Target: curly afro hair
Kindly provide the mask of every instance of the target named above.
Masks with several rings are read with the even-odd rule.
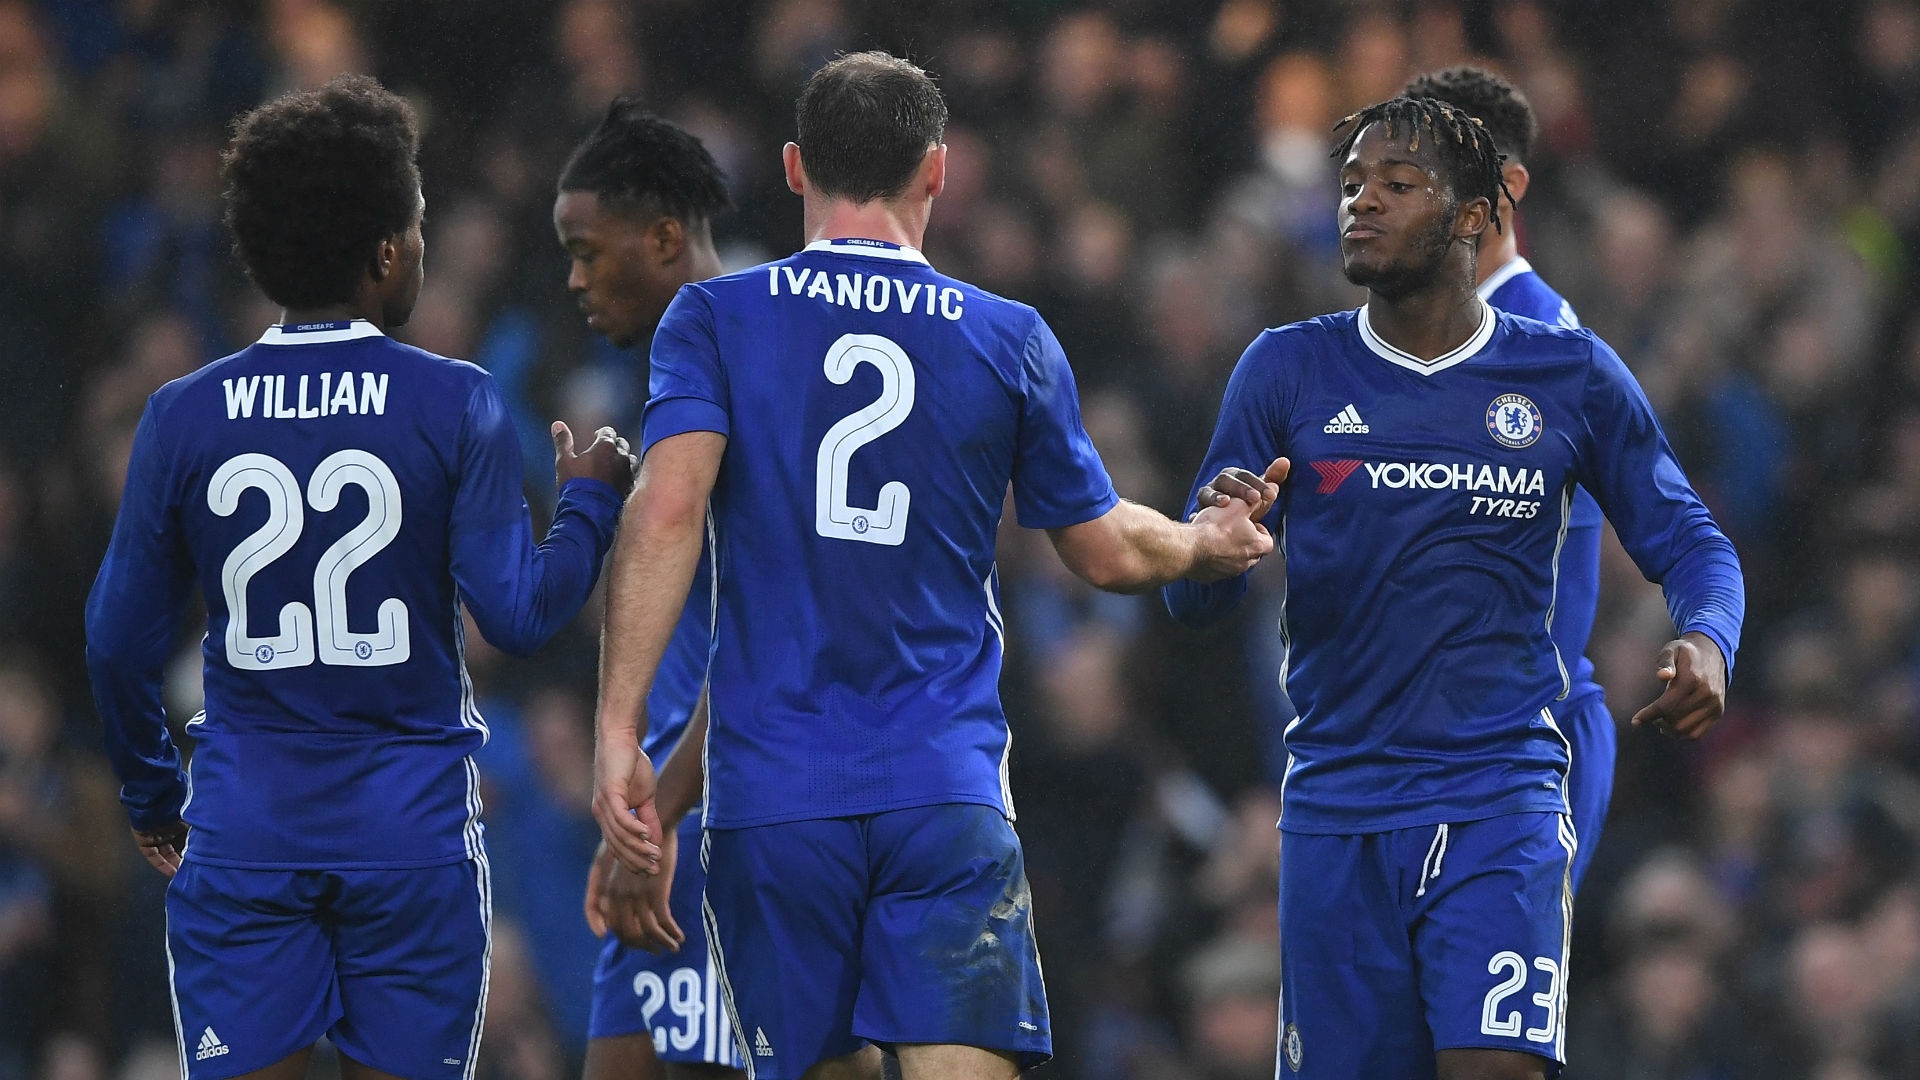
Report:
[[[1479,119],[1502,152],[1511,160],[1524,162],[1530,159],[1537,132],[1537,123],[1529,100],[1505,78],[1479,67],[1462,65],[1422,75],[1410,82],[1403,92],[1406,96],[1434,98],[1454,106]]]
[[[234,236],[236,253],[250,276],[272,301],[289,308],[323,307],[350,300],[377,245],[413,226],[419,212],[418,126],[409,103],[366,76],[346,74],[315,90],[289,94],[251,110],[235,123],[232,138],[222,156],[226,221]]]
[[[614,99],[599,125],[575,148],[560,175],[557,192],[592,192],[606,208],[630,214],[659,214],[687,223],[709,220],[732,205],[721,170],[698,137],[646,110],[637,99],[624,95]]]

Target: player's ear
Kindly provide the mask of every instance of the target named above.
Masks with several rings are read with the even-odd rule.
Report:
[[[648,228],[646,248],[657,262],[663,264],[670,263],[679,257],[686,244],[686,231],[682,222],[673,216],[661,216]]]
[[[391,236],[382,239],[373,253],[369,266],[369,272],[372,280],[377,283],[384,282],[398,267],[400,259],[400,245],[401,237]]]
[[[1491,205],[1485,197],[1477,197],[1464,201],[1457,210],[1454,234],[1455,239],[1466,239],[1480,236],[1490,223],[1490,215]]]
[[[943,192],[946,178],[947,145],[940,143],[931,148],[923,165],[926,172],[925,194],[930,198],[937,198]]]
[[[783,146],[783,162],[786,179],[789,189],[795,194],[805,196],[808,186],[799,148],[796,143],[788,142]]]
[[[1524,164],[1518,162],[1510,161],[1503,164],[1502,169],[1503,179],[1514,204],[1523,200],[1530,184],[1530,173]]]

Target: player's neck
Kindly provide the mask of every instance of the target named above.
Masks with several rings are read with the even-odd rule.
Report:
[[[858,204],[842,199],[808,200],[803,216],[806,242],[852,238],[876,240],[916,249],[922,248],[932,199],[903,199],[877,199]]]
[[[1450,352],[1466,342],[1482,326],[1484,306],[1474,289],[1449,274],[1447,282],[1393,298],[1370,292],[1367,310],[1368,321],[1373,333],[1388,344],[1422,360],[1430,360]]]
[[[370,322],[384,333],[387,328],[377,306],[369,308],[358,304],[348,303],[314,308],[286,308],[282,310],[279,321],[281,325],[300,325],[329,322],[349,322],[357,320]]]
[[[1505,231],[1495,234],[1493,244],[1483,249],[1478,257],[1476,286],[1483,284],[1504,267],[1518,257],[1517,235],[1512,221],[1507,221]],[[1483,244],[1486,237],[1483,232]]]
[[[688,281],[703,281],[719,275],[722,271],[723,267],[710,237],[694,242],[689,253],[688,269],[691,276]]]

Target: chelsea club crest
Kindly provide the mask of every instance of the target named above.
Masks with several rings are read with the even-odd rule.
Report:
[[[1288,1068],[1297,1073],[1301,1067],[1303,1052],[1301,1037],[1296,1023],[1288,1023],[1285,1027],[1283,1038],[1283,1051]]]
[[[1532,445],[1544,430],[1540,409],[1528,398],[1519,394],[1504,394],[1494,400],[1487,409],[1486,422],[1490,434],[1503,445],[1512,448],[1522,448]]]

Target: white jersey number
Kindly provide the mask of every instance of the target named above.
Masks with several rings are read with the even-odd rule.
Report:
[[[683,1053],[693,1048],[702,1036],[702,1022],[705,1011],[700,973],[690,966],[673,969],[665,981],[654,971],[640,971],[635,976],[631,987],[638,997],[643,1022],[649,1026],[658,1052],[664,1054],[670,1049]],[[661,1012],[663,1006],[669,1006],[679,1025],[652,1026],[655,1016]]]
[[[1528,965],[1524,957],[1512,951],[1503,951],[1493,956],[1488,963],[1488,973],[1496,976],[1505,971],[1507,976],[1484,997],[1481,1032],[1488,1035],[1511,1038],[1522,1036],[1524,1023],[1521,1011],[1504,1009],[1504,1001],[1525,989],[1529,981]],[[1547,988],[1532,995],[1532,1002],[1544,1009],[1542,1026],[1525,1028],[1524,1036],[1528,1041],[1546,1044],[1554,1042],[1559,1030],[1563,980],[1562,968],[1557,961],[1548,957],[1535,957],[1532,966],[1547,975]]]
[[[389,596],[378,607],[376,632],[361,635],[348,630],[346,596],[347,577],[395,539],[403,521],[397,480],[385,462],[364,450],[339,450],[321,462],[309,480],[305,501],[322,513],[335,509],[345,485],[360,486],[368,495],[368,516],[322,554],[313,572],[314,606],[294,601],[282,606],[275,635],[262,637],[248,636],[247,588],[253,576],[293,548],[304,529],[304,508],[300,485],[285,464],[265,454],[249,453],[231,458],[216,470],[209,484],[208,505],[218,516],[232,516],[245,489],[257,488],[267,496],[267,520],[235,548],[222,565],[222,590],[230,613],[225,639],[229,664],[240,670],[269,670],[308,666],[316,661],[335,666],[376,667],[404,663],[410,656],[409,616],[404,601]]]
[[[847,384],[860,364],[871,364],[881,372],[882,387],[879,399],[833,425],[822,440],[817,454],[816,530],[820,536],[898,547],[904,539],[911,494],[905,482],[889,481],[880,488],[877,508],[861,508],[848,505],[848,468],[855,451],[901,425],[914,408],[915,376],[911,361],[897,343],[880,335],[848,334],[837,339],[824,358],[825,375],[838,386]]]

